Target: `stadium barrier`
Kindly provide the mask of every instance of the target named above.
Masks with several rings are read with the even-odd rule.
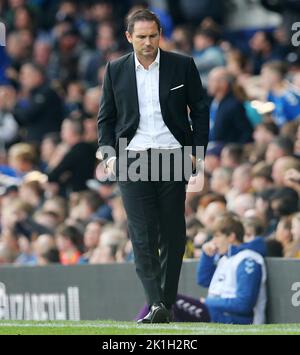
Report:
[[[144,303],[144,294],[136,275],[134,265],[129,263],[125,264],[64,266],[54,265],[42,267],[30,267],[4,266],[0,267],[0,320],[95,320],[99,319],[132,320]],[[300,260],[268,258],[267,262],[268,276],[268,323],[300,323]],[[196,261],[185,261],[183,265],[180,282],[179,293],[197,297],[205,296],[206,290],[196,285]]]

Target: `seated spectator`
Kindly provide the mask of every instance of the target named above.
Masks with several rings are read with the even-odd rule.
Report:
[[[251,189],[251,171],[252,167],[249,163],[244,163],[234,170],[232,177],[232,187],[239,193],[246,193],[250,191]]]
[[[12,109],[12,113],[19,124],[25,131],[25,138],[28,142],[39,143],[45,135],[50,132],[59,132],[63,116],[63,108],[61,99],[53,89],[46,83],[44,69],[38,65],[33,63],[26,63],[21,67],[20,80],[22,89],[28,93],[28,99],[16,102],[16,105]]]
[[[293,189],[297,192],[299,192],[298,193],[300,197],[300,171],[295,169],[288,169],[290,170],[286,171],[284,178],[284,185]]]
[[[235,76],[235,82],[233,86],[233,91],[236,98],[243,103],[246,115],[253,128],[262,123],[263,117],[259,110],[251,101],[249,94],[248,94],[243,86],[237,82],[237,78]]]
[[[278,53],[275,45],[275,41],[274,37],[271,32],[263,31],[257,31],[251,39],[249,43],[251,50],[251,59],[252,73],[257,76],[261,71],[263,64],[272,60],[276,60],[280,59],[280,55]]]
[[[235,214],[241,218],[246,217],[247,213],[253,211],[255,207],[255,198],[253,194],[249,193],[242,193],[244,194],[239,194],[235,199],[235,203],[231,205],[233,206],[228,207],[228,210],[235,213]]]
[[[124,261],[124,254],[123,256],[125,246],[127,241],[126,233],[120,229],[112,226],[107,226],[103,231],[100,237],[100,240],[98,246],[94,251],[90,258],[90,264],[104,264]]]
[[[127,227],[127,217],[125,211],[125,210],[121,196],[120,190],[117,187],[114,192],[108,197],[108,203],[112,210],[112,215],[115,226],[116,226],[122,229]]]
[[[89,87],[94,87],[100,84],[99,79],[97,75],[95,75],[99,70],[107,61],[107,57],[111,51],[117,49],[115,28],[113,24],[109,21],[100,21],[97,30],[97,35],[95,43],[96,49],[94,53],[90,55],[85,69],[83,75],[85,83]]]
[[[221,166],[227,168],[234,169],[236,168],[244,162],[244,153],[243,146],[238,144],[228,144],[222,149],[221,156]]]
[[[273,194],[274,194],[276,190],[273,186],[273,188],[269,188],[260,192],[259,191],[256,195],[255,208],[255,215],[262,220],[263,224],[266,226],[264,231],[263,234],[264,237],[270,236],[273,232],[275,232],[277,225],[278,220],[274,217],[273,212],[271,206],[271,199]]]
[[[193,47],[192,40],[192,33],[189,28],[188,26],[182,25],[177,25],[172,32],[171,37],[171,42],[174,47],[173,51],[184,54],[191,55],[192,51],[192,45]]]
[[[45,135],[41,143],[40,149],[40,153],[41,165],[42,171],[50,170],[52,166],[56,166],[56,161],[54,164],[54,160],[58,160],[57,154],[58,156],[57,146],[58,146],[60,142],[60,138],[58,133],[50,133]]]
[[[286,257],[292,257],[294,252],[293,247],[294,247],[293,238],[291,230],[292,226],[292,218],[289,216],[285,217],[282,217],[279,222],[276,229],[275,236],[275,240],[276,240],[282,244],[283,250],[283,256]]]
[[[254,191],[255,193],[260,192],[267,189],[272,187],[273,185],[272,172],[272,166],[268,165],[266,162],[262,161],[253,166],[251,173],[252,180],[251,181],[251,187]]]
[[[112,208],[110,205],[110,199],[115,189],[115,182],[114,182],[109,179],[101,180],[92,179],[87,181],[87,186],[90,190],[95,191],[96,191],[103,200],[104,202],[97,210],[93,215],[92,218],[94,219],[98,219],[112,222],[113,220],[112,212]]]
[[[300,258],[300,213],[297,213],[293,216],[292,221],[292,228],[291,230],[293,238],[293,242],[294,244],[292,249],[291,256],[292,257]]]
[[[212,226],[216,218],[220,215],[226,212],[226,201],[225,199],[222,195],[220,200],[216,200],[211,202],[205,207],[203,208],[200,204],[197,210],[196,217],[198,218],[205,228],[205,233],[206,231],[207,238],[211,237],[212,230]]]
[[[257,238],[258,237],[262,236],[264,228],[264,226],[263,221],[259,218],[255,216],[251,217],[246,217],[242,219],[242,221],[244,229],[244,242],[247,243],[251,242]]]
[[[56,212],[50,211],[44,211],[41,209],[39,209],[34,215],[33,217],[35,222],[45,227],[50,231],[53,231],[53,233],[60,223],[60,217]]]
[[[225,59],[224,54],[221,48],[217,45],[218,37],[219,36],[217,32],[211,29],[203,29],[201,26],[196,32],[193,40],[194,42],[194,48],[193,55],[197,69],[198,69],[204,87],[207,87],[208,81],[208,77],[209,73],[213,68],[218,67],[225,65]]]
[[[90,118],[96,118],[99,110],[99,103],[101,98],[102,92],[100,88],[98,87],[94,87],[87,90],[83,98],[83,109],[86,116]]]
[[[68,82],[77,80],[79,77],[80,64],[81,56],[85,52],[85,47],[82,43],[79,32],[72,22],[67,22],[68,26],[62,29],[61,33],[58,34],[57,39],[57,49],[52,53],[48,67],[48,74],[51,80],[59,80],[63,85],[67,85]]]
[[[66,115],[67,116],[71,116],[74,114],[80,115],[82,113],[83,109],[82,104],[84,93],[84,89],[82,84],[78,81],[73,81],[68,84],[67,89],[64,108]]]
[[[226,198],[231,188],[232,174],[232,170],[228,168],[222,167],[221,167],[214,170],[210,181],[211,189],[212,191],[225,197]]]
[[[17,178],[15,183],[21,183],[22,179],[24,178],[25,174],[35,169],[37,162],[37,152],[33,146],[27,143],[18,143],[13,145],[9,148],[8,155],[8,165],[0,165],[0,172],[1,174]]]
[[[279,130],[275,123],[271,122],[262,122],[261,124],[257,125],[253,134],[255,144],[266,146],[271,143],[274,139],[279,134]]]
[[[1,221],[1,225],[2,233],[7,232],[11,237],[16,239],[20,236],[24,236],[30,240],[34,239],[40,234],[50,232],[47,228],[35,222],[32,217],[33,208],[28,202],[23,201],[19,198],[15,198],[6,204],[2,212]]]
[[[60,262],[63,265],[72,265],[77,264],[81,256],[82,248],[83,237],[77,228],[74,226],[61,225],[56,232],[56,246],[59,252]]]
[[[265,155],[268,147],[270,143],[274,140],[279,133],[279,130],[276,124],[272,122],[263,122],[255,127],[255,129],[253,133],[254,143],[250,156],[250,160],[252,163],[256,163],[260,161],[265,159]]]
[[[84,234],[84,253],[81,257],[79,261],[80,264],[84,263],[88,263],[90,258],[95,250],[98,246],[100,241],[100,237],[102,232],[103,224],[101,221],[96,221],[96,220],[88,223],[85,229]]]
[[[86,180],[93,178],[96,161],[94,148],[90,144],[83,141],[83,137],[84,131],[82,122],[77,120],[66,119],[62,126],[62,140],[69,146],[69,150],[58,164],[57,166],[51,169],[48,173],[48,179],[49,183],[55,183],[64,186],[67,190],[76,192],[81,191],[86,189]]]
[[[285,156],[278,159],[274,162],[272,172],[272,177],[276,186],[281,187],[286,186],[285,183],[285,176],[287,171],[291,169],[296,169],[294,170],[300,171],[300,161],[297,159],[293,157],[289,156]]]
[[[205,158],[205,165],[204,163],[205,170],[208,174],[212,174],[212,173],[216,168],[220,167],[221,161],[220,156],[221,158],[221,154],[223,147],[223,145],[215,142],[209,142],[207,148]]]
[[[273,102],[275,105],[275,110],[273,116],[275,123],[280,127],[286,123],[295,119],[299,115],[300,109],[300,95],[296,92],[289,86],[285,80],[286,71],[286,67],[284,63],[275,61],[268,63],[264,64],[261,75],[262,83],[268,92],[267,101]]]
[[[232,182],[230,191],[228,191],[226,196],[227,198],[227,206],[229,210],[233,210],[235,206],[236,200],[237,199],[239,195],[244,194],[251,192],[252,181],[251,174],[251,170],[252,168],[250,164],[246,163],[244,163],[235,169],[232,176]]]
[[[265,246],[260,244],[255,246],[250,243],[243,244],[244,230],[242,223],[232,215],[225,215],[217,218],[213,227],[214,235],[213,240],[207,243],[203,247],[203,253],[198,266],[198,282],[201,286],[208,287],[208,295],[204,302],[208,308],[212,322],[235,324],[263,324],[265,320],[266,294],[266,270],[263,257],[260,253],[265,252]],[[216,257],[220,259],[216,262]]]
[[[19,195],[22,200],[30,204],[34,210],[38,210],[41,206],[43,202],[43,199],[44,191],[41,185],[38,181],[27,181],[29,182],[24,182],[19,188]]]
[[[13,263],[14,257],[11,252],[11,251],[5,243],[1,242],[0,243],[0,265],[5,265]]]
[[[281,157],[293,155],[293,143],[290,139],[285,137],[280,136],[278,137],[277,137],[269,143],[266,153],[266,159],[265,159],[268,164],[272,164]]]
[[[234,79],[224,67],[219,67],[212,70],[209,75],[208,86],[208,92],[213,98],[210,109],[210,140],[219,142],[224,144],[233,143],[239,143],[243,144],[251,142],[252,140],[253,127],[247,117],[243,103],[234,96],[232,89]]]
[[[184,256],[184,258],[193,258],[197,252],[201,247],[202,243],[206,240],[206,234],[200,232],[203,231],[204,227],[200,221],[194,216],[191,216],[187,218],[186,223],[186,237],[187,239],[186,244],[186,248]]]
[[[41,66],[46,70],[46,74],[48,74],[47,72],[47,68],[49,64],[51,56],[51,53],[53,49],[51,44],[49,40],[42,38],[39,39],[36,39],[35,43],[34,41],[33,52],[33,58],[34,62]]]
[[[234,76],[237,80],[238,85],[245,87],[245,84],[250,75],[250,69],[248,61],[247,56],[244,54],[239,50],[235,48],[230,48],[228,52],[227,50],[226,57],[226,67],[229,73]]]
[[[36,256],[36,264],[40,266],[49,265],[47,264],[54,263],[59,263],[59,253],[55,246],[55,241],[53,236],[48,234],[41,234],[33,243],[33,249]]]
[[[103,205],[103,201],[97,192],[91,191],[85,191],[81,193],[80,192],[78,203],[77,205],[72,207],[70,213],[70,218],[74,220],[75,221],[82,221],[83,223],[87,223],[92,220],[92,218],[98,209]]]
[[[16,91],[12,86],[7,85],[3,86],[0,86],[0,138],[1,146],[3,143],[6,147],[17,139],[18,131],[18,125],[16,120],[12,114],[9,110],[10,106],[10,100],[14,101],[16,96]]]
[[[299,198],[298,193],[294,190],[290,188],[286,187],[282,187],[276,189],[271,196],[270,200],[271,202],[271,207],[273,216],[277,219],[277,223],[281,217],[288,216],[299,211]]]
[[[67,217],[68,213],[68,209],[67,202],[65,198],[58,196],[54,196],[56,197],[49,198],[45,200],[42,208],[42,212],[45,213],[54,213],[55,216],[57,216],[58,220],[56,223],[63,223]]]

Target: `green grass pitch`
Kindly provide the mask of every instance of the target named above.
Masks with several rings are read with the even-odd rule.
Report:
[[[128,335],[165,335],[169,334],[178,335],[261,335],[291,335],[300,334],[300,324],[292,324],[254,325],[249,326],[196,323],[179,323],[144,325],[138,325],[134,322],[100,321],[81,321],[77,322],[67,321],[40,322],[30,321],[0,321],[0,335]]]

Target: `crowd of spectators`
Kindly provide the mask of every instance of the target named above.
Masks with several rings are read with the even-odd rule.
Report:
[[[228,211],[236,214],[243,223],[245,231],[244,241],[248,242],[259,236],[266,241],[268,255],[282,257],[300,257],[300,222],[299,205],[300,183],[300,52],[291,43],[291,33],[283,26],[273,29],[253,31],[246,46],[234,41],[224,25],[225,8],[222,1],[140,1],[9,0],[0,2],[0,20],[7,25],[6,47],[0,47],[0,264],[41,265],[56,263],[67,265],[82,263],[112,263],[132,260],[133,256],[127,229],[127,222],[118,188],[113,181],[96,179],[97,116],[101,94],[101,87],[106,63],[130,51],[124,35],[124,17],[135,8],[148,6],[160,16],[163,28],[161,48],[193,56],[206,90],[210,106],[210,141],[205,162],[204,189],[199,192],[188,192],[186,202],[187,244],[185,257],[198,259],[203,245],[212,237],[211,227],[218,216]],[[282,8],[271,8],[267,0],[261,3],[271,10],[281,12],[284,19],[300,12],[297,2],[287,0]]]

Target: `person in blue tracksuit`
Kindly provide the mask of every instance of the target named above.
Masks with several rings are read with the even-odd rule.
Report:
[[[204,287],[208,287],[208,294],[207,298],[202,300],[209,310],[210,317],[212,322],[236,324],[261,324],[265,322],[266,293],[266,271],[263,258],[266,254],[266,247],[262,238],[257,238],[249,243],[243,243],[244,228],[242,224],[237,217],[231,214],[225,214],[217,219],[213,229],[214,231],[212,240],[203,246],[203,252],[198,264],[197,273],[197,280],[198,284]]]

